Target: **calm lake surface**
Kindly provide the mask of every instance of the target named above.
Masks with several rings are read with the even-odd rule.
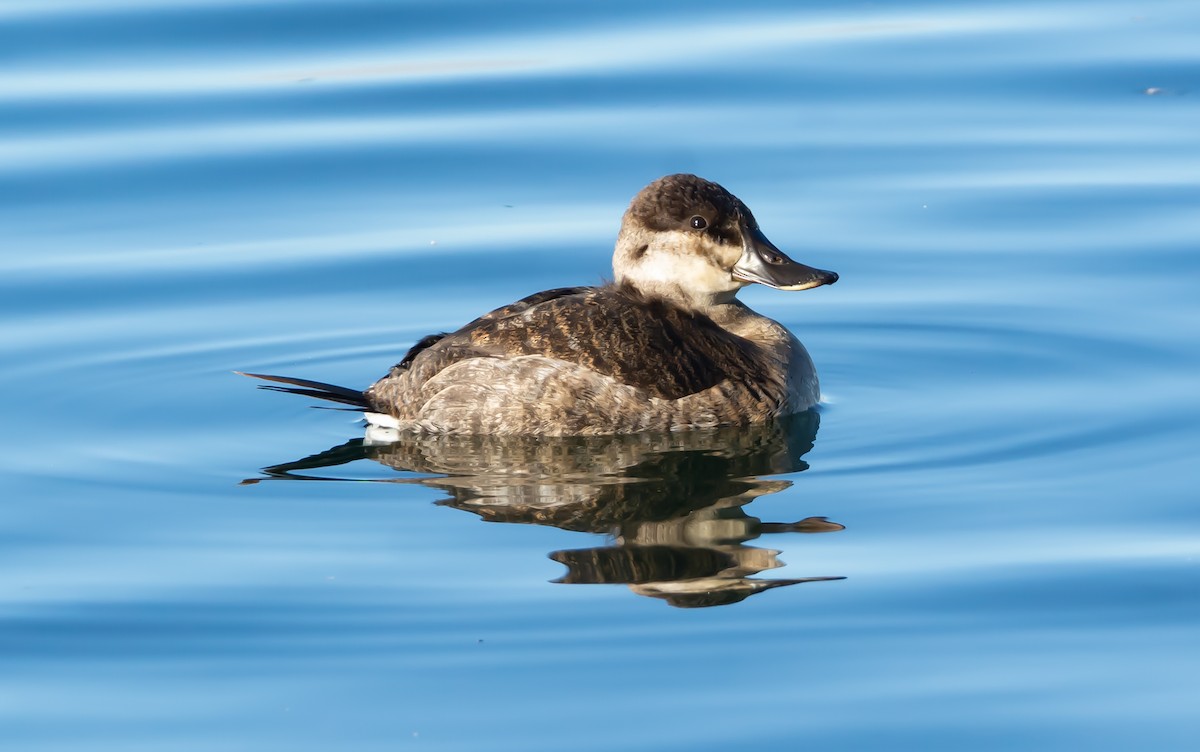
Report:
[[[1194,750],[1200,735],[1200,388],[1200,4],[1192,2],[662,3],[6,0],[0,3],[0,386],[3,390],[0,615],[0,747],[15,750]],[[670,172],[693,172],[722,183],[751,206],[768,237],[798,260],[841,273],[838,285],[795,294],[751,288],[741,298],[803,339],[822,375],[821,411],[766,429],[560,442],[432,441],[370,446],[350,413],[308,409],[308,400],[256,390],[232,370],[281,373],[365,387],[417,340],[540,289],[603,281],[622,210],[643,184]]]

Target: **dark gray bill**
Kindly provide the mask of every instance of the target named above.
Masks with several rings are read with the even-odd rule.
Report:
[[[736,279],[763,284],[781,290],[802,290],[834,283],[839,279],[836,273],[807,266],[793,260],[773,245],[758,228],[747,231],[743,255],[734,266],[731,272]]]

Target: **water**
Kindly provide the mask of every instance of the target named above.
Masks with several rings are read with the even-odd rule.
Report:
[[[1192,749],[1200,730],[1196,688],[1200,569],[1196,487],[1200,167],[1198,9],[1193,3],[821,4],[605,4],[10,0],[0,6],[0,340],[4,361],[0,743],[16,750],[597,749]],[[749,203],[769,237],[799,260],[841,273],[837,286],[796,294],[749,289],[742,298],[795,330],[817,361],[827,402],[819,415],[766,436],[645,437],[632,445],[362,447],[351,419],[253,388],[232,369],[282,372],[351,385],[369,384],[415,340],[541,288],[601,281],[623,206],[651,178],[686,170],[720,181]],[[677,590],[716,571],[730,603],[705,606]],[[286,468],[334,446],[349,464]]]

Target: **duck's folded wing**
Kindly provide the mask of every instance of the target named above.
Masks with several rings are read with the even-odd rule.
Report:
[[[570,296],[591,294],[599,289],[594,287],[577,286],[573,287],[558,288],[535,293],[512,303],[501,307],[479,317],[462,328],[464,330],[470,330],[485,321],[505,318],[550,301]]]
[[[504,318],[524,311],[539,304],[562,297],[592,292],[594,287],[570,287],[568,288],[558,288],[537,293],[496,309],[479,317],[461,328],[460,332],[469,331],[486,321]],[[421,353],[451,335],[447,331],[425,336],[411,347],[399,363],[392,367],[389,374],[394,375],[408,368]]]
[[[445,344],[459,343],[474,350],[502,357],[540,355],[583,366],[619,382],[646,390],[650,395],[666,399],[676,399],[696,393],[731,379],[753,384],[762,382],[766,375],[757,346],[726,331],[705,316],[656,301],[649,301],[613,288],[586,288],[583,292],[554,296],[504,316],[484,317],[448,338]]]

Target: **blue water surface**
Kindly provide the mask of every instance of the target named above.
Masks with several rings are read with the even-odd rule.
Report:
[[[1190,2],[812,3],[237,0],[5,0],[0,7],[0,384],[1,389],[0,747],[16,750],[753,750],[1193,750],[1200,736],[1200,516],[1197,512],[1200,339],[1200,6]],[[623,207],[645,183],[668,172],[697,172],[745,199],[771,240],[799,260],[841,273],[838,285],[797,294],[750,288],[741,298],[797,332],[817,363],[826,400],[818,416],[766,438],[737,433],[611,445],[368,448],[352,414],[308,409],[304,400],[259,391],[232,370],[284,373],[359,387],[380,376],[415,341],[542,288],[603,282]],[[306,467],[287,464],[335,448]]]

